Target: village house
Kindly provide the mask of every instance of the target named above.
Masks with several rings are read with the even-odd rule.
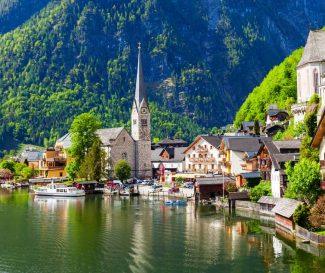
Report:
[[[175,147],[187,147],[188,145],[188,144],[185,140],[177,138],[166,138],[157,143],[153,143],[156,145],[153,147],[157,148],[162,147],[160,148]]]
[[[170,147],[160,148],[155,148],[157,149],[151,151],[151,160],[153,172],[153,177],[156,178],[160,176],[161,174],[161,170],[163,164],[164,171],[166,175],[169,174],[182,173],[184,170],[184,162],[185,156],[184,152],[186,148],[187,147],[178,147],[168,146]]]
[[[152,176],[151,157],[151,136],[150,113],[149,107],[147,102],[141,56],[141,48],[139,45],[138,62],[136,84],[135,97],[133,103],[131,115],[131,135],[124,127],[114,128],[110,128],[100,129],[96,132],[102,143],[102,149],[106,152],[108,160],[108,164],[107,168],[109,173],[113,176],[114,165],[119,160],[124,159],[130,164],[132,171],[132,175],[138,178],[147,178]],[[71,134],[67,134],[56,142],[56,148],[65,149],[71,147]]]
[[[259,162],[259,166],[261,174],[261,178],[267,181],[271,181],[272,192],[272,196],[276,197],[280,197],[284,194],[287,187],[287,177],[284,171],[285,169],[285,163],[289,161],[296,163],[299,159],[300,146],[301,142],[300,140],[274,141],[270,139],[262,140],[262,144],[258,152]]]
[[[273,137],[278,131],[283,131],[288,127],[290,118],[288,112],[284,110],[277,109],[277,105],[270,105],[267,112],[266,121],[266,125],[264,129],[264,133],[269,137]]]
[[[43,157],[43,153],[42,151],[38,151],[36,148],[30,147],[26,147],[28,148],[25,148],[19,157],[19,161],[22,163],[25,163],[29,167],[33,169],[39,169],[40,163],[40,159],[41,161]]]
[[[238,176],[238,179],[243,179],[239,177],[242,173],[254,172],[258,171],[258,161],[255,155],[256,155],[261,145],[261,137],[243,136],[236,136],[238,137],[230,136],[224,136],[222,141],[220,145],[220,150],[223,155],[223,159],[222,172],[228,175]],[[237,182],[237,184],[244,184],[241,182]]]
[[[250,122],[244,121],[246,122],[242,122],[237,132],[237,135],[241,135],[245,136],[246,135],[256,135],[255,126],[255,122],[253,121],[248,121]],[[263,130],[263,124],[260,122],[258,122],[258,126],[259,124],[257,135],[261,135]]]
[[[66,155],[62,150],[53,148],[48,148],[47,148],[45,152],[44,150],[43,157],[39,162],[39,174],[41,177],[52,178],[62,178],[67,176],[65,169],[67,161]]]
[[[218,148],[221,142],[222,138],[221,136],[209,135],[200,135],[186,148],[184,152],[185,156],[185,169],[187,172],[200,173],[221,173],[221,164],[222,160],[220,152]]]
[[[320,96],[323,109],[325,104],[325,47],[325,30],[318,30],[316,31],[310,31],[308,37],[306,45],[301,59],[297,66],[297,103],[292,106],[291,110],[294,115],[295,123],[304,121],[304,116],[306,112],[308,103],[313,94],[317,94]]]

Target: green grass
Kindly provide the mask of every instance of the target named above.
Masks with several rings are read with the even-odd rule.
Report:
[[[325,229],[320,231],[315,232],[316,234],[325,236]]]

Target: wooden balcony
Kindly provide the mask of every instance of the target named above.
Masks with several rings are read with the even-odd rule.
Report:
[[[208,152],[208,148],[201,147],[197,147],[199,148],[196,148],[196,152],[200,154],[202,154],[203,152],[203,154]]]

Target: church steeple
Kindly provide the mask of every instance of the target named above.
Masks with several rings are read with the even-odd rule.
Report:
[[[141,43],[139,43],[138,50],[138,58],[137,77],[136,82],[135,101],[136,105],[138,109],[139,109],[143,99],[146,99],[145,88],[144,78],[142,65],[141,52]]]

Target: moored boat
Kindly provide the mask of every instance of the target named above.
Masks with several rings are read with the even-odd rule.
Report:
[[[175,200],[173,201],[167,201],[164,203],[166,206],[185,205],[187,202],[187,200]]]
[[[52,181],[52,183],[48,185],[45,187],[41,187],[37,189],[34,190],[35,195],[40,196],[52,196],[71,197],[76,197],[85,196],[85,191],[82,189],[78,189],[74,187],[69,187],[64,185],[58,184],[54,184]]]
[[[8,189],[14,189],[17,187],[15,185],[7,183],[3,184],[1,184],[1,188]]]

